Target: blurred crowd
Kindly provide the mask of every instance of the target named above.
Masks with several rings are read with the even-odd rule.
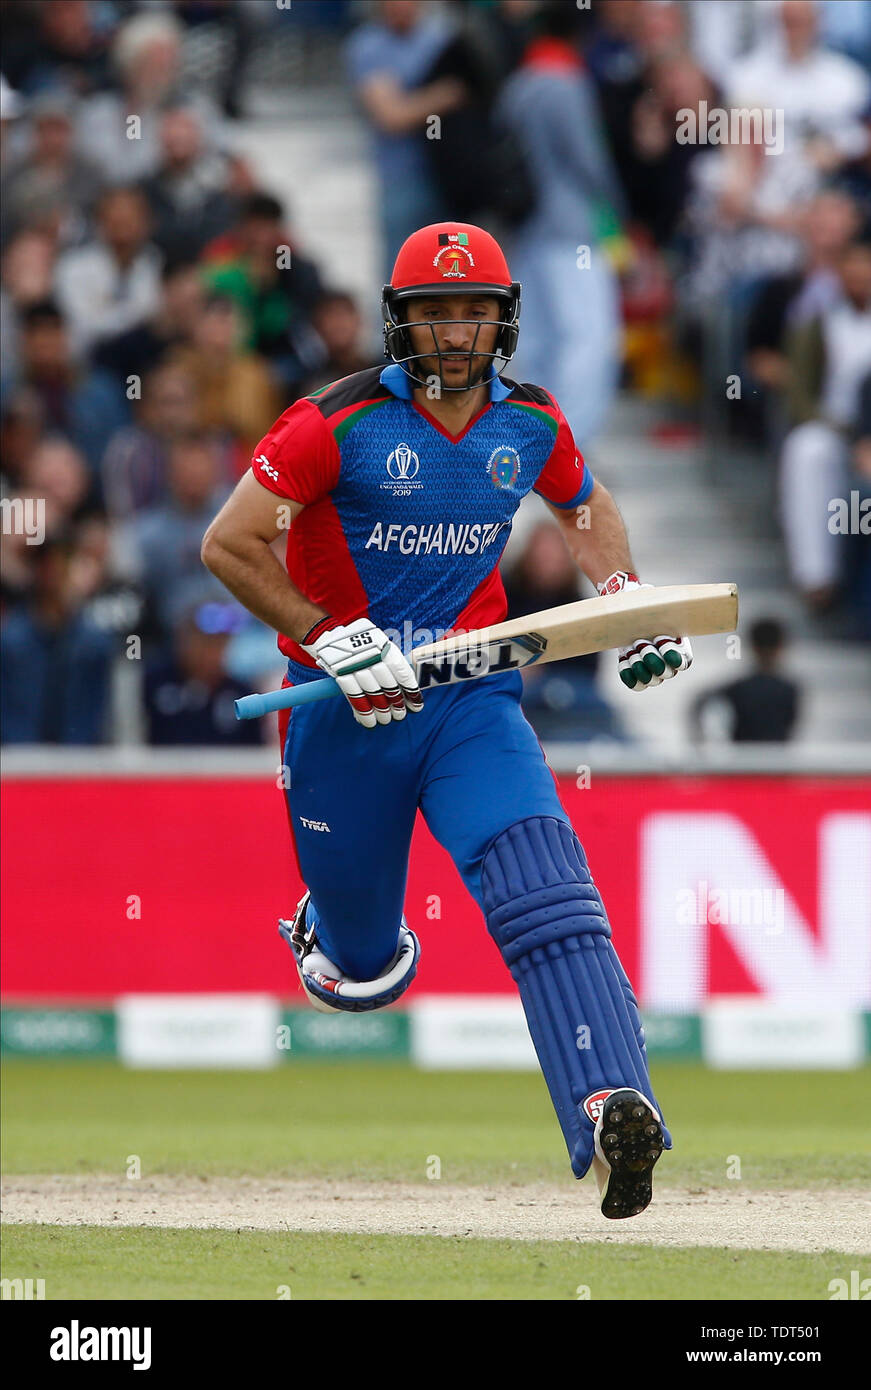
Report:
[[[749,447],[773,479],[772,502],[792,582],[812,614],[846,614],[848,636],[871,641],[871,511],[871,4],[842,0],[612,0],[581,6],[566,0],[294,0],[293,8],[237,0],[5,0],[0,65],[0,465],[3,523],[0,689],[5,742],[101,743],[122,737],[162,744],[255,742],[266,733],[232,718],[233,697],[279,676],[272,635],[242,611],[199,562],[200,537],[273,420],[297,398],[380,359],[364,326],[369,313],[298,244],[289,210],[236,150],[243,74],[263,25],[312,25],[328,33],[338,72],[370,132],[385,279],[401,240],[417,227],[445,216],[484,224],[502,238],[523,292],[521,347],[508,375],[542,383],[557,394],[583,449],[594,443],[620,387],[669,401],[691,423],[715,394],[730,446]],[[595,689],[595,661],[560,665],[526,692],[530,714],[543,736],[625,736]],[[578,579],[538,528],[506,579],[512,614],[575,598]],[[215,71],[189,62],[191,42],[209,24],[224,33],[230,60]],[[723,144],[712,122],[734,108],[763,111],[754,137]],[[780,710],[770,719],[770,738],[789,738],[796,722]]]
[[[4,510],[2,569],[2,731],[5,742],[100,743],[120,735],[160,743],[255,743],[265,731],[233,717],[232,700],[256,685],[280,678],[274,636],[243,611],[200,563],[200,543],[206,526],[250,462],[253,446],[294,399],[372,361],[361,345],[361,319],[355,300],[297,246],[287,211],[232,148],[236,92],[191,80],[184,67],[185,44],[204,17],[232,25],[241,6],[90,3],[86,0],[4,4],[0,128],[2,135],[0,246],[0,449]]]

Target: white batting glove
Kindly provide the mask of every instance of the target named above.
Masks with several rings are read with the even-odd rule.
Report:
[[[641,639],[629,646],[618,648],[618,672],[621,680],[629,689],[642,691],[658,685],[691,666],[693,657],[691,645],[688,637],[670,636],[659,636],[652,639]],[[600,595],[653,586],[641,583],[635,575],[625,571],[617,571],[596,588]]]
[[[414,671],[398,647],[367,618],[360,618],[345,627],[330,617],[324,617],[308,632],[301,646],[327,674],[335,679],[351,706],[355,719],[367,728],[405,718],[408,711],[417,712],[423,707],[423,700]]]

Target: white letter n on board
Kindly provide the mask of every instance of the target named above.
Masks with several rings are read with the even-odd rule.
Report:
[[[645,819],[640,832],[641,967],[639,989],[646,1008],[666,1010],[696,1010],[704,1002],[711,927],[696,915],[677,912],[680,892],[696,892],[701,881],[731,893],[757,889],[783,895],[783,929],[772,934],[752,922],[723,922],[719,927],[761,992],[773,998],[810,1003],[824,998],[831,1004],[867,1008],[871,959],[871,814],[839,812],[821,816],[818,825],[818,930],[815,934],[755,836],[738,816],[702,811],[695,813],[655,813]]]

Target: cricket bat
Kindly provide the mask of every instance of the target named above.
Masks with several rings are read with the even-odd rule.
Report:
[[[628,645],[641,638],[664,636],[692,636],[735,632],[737,624],[738,592],[734,583],[641,588],[583,600],[416,647],[406,655],[416,673],[421,690]],[[246,696],[234,702],[237,719],[256,718],[268,712],[341,695],[337,681],[327,677],[280,690]]]

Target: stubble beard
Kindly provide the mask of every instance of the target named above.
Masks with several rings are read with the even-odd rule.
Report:
[[[471,376],[470,378],[469,354],[458,354],[455,358],[443,353],[440,360],[435,354],[421,360],[421,375],[429,381],[433,378],[437,379],[442,389],[448,389],[451,395],[460,395],[464,390],[471,392],[483,384],[483,379],[493,360],[491,357],[472,353]],[[456,361],[462,370],[455,373],[443,370],[445,361]]]

